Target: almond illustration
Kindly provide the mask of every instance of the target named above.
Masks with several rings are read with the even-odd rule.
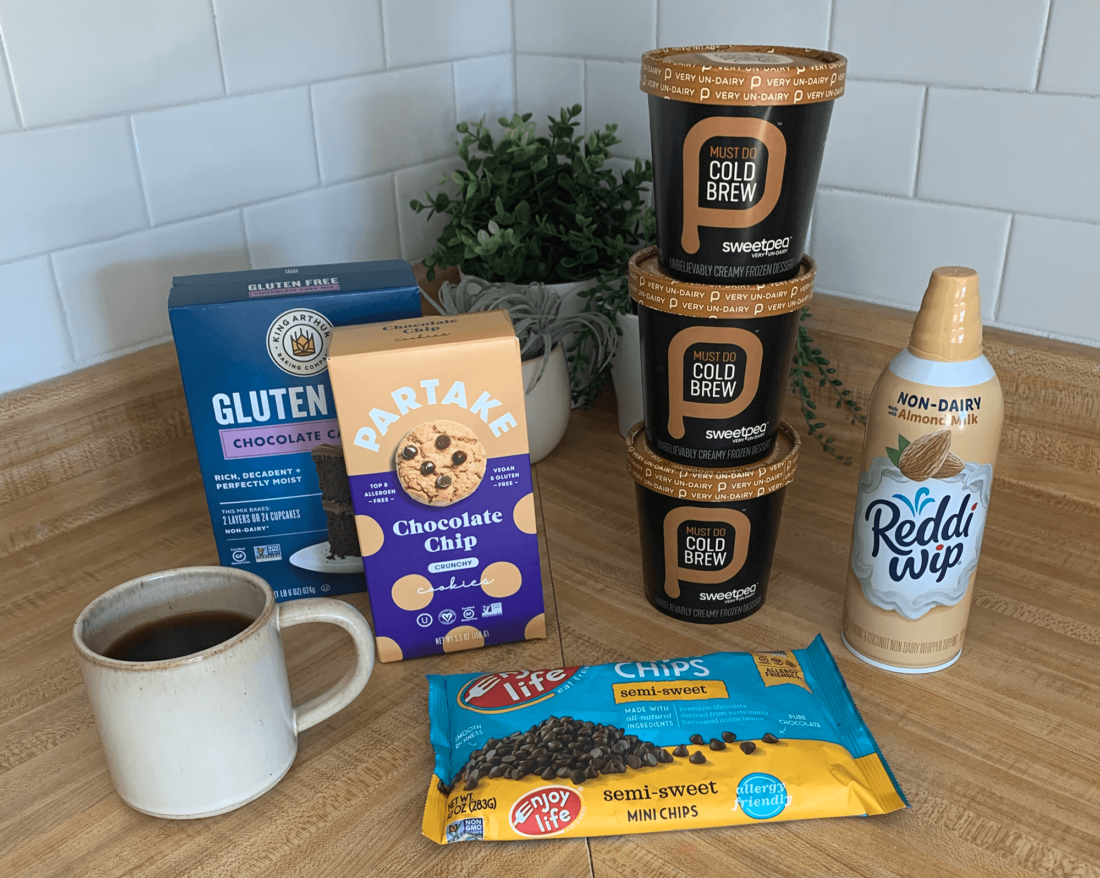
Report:
[[[923,481],[934,476],[940,469],[948,455],[951,441],[951,432],[945,429],[922,436],[910,443],[901,454],[899,460],[899,468],[903,475],[915,481]]]
[[[941,467],[932,478],[943,479],[949,478],[962,472],[964,467],[964,463],[961,458],[951,452],[948,452]]]

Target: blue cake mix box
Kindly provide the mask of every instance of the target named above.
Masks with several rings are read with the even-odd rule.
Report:
[[[333,327],[420,316],[419,291],[409,264],[393,261],[305,266],[175,277],[167,305],[221,564],[252,570],[270,583],[278,599],[335,595],[366,590],[339,430],[328,372],[329,346]]]

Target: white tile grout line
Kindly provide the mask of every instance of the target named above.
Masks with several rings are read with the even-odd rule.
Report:
[[[389,70],[387,44],[386,19],[383,0],[379,0],[378,4],[382,53],[383,70]]]
[[[1100,339],[1076,336],[994,320],[983,320],[983,326],[1004,329],[1035,337],[1047,338],[1100,349]],[[860,302],[878,305],[916,313],[920,306],[919,295],[913,302],[903,302],[861,295],[828,288],[819,288],[815,286],[814,292]]]
[[[1004,254],[1001,265],[999,283],[994,291],[994,298],[992,305],[991,312],[994,320],[998,320],[1009,258],[1012,235],[1014,230],[1015,215],[1011,215],[1009,220],[1009,224],[1004,247]]]
[[[246,221],[245,221],[243,209],[237,208],[236,213],[238,214],[242,237],[245,247],[245,254],[251,269],[255,270],[255,261],[252,253],[252,249],[248,234]]]
[[[921,102],[920,115],[917,137],[917,151],[916,160],[914,166],[912,184],[910,190],[910,196],[916,198],[921,163],[921,159],[923,152],[923,134],[925,126],[928,98],[930,89],[927,85],[923,91]]]
[[[1037,60],[1031,91],[1038,92],[1039,85],[1049,32],[1052,10],[1053,0],[1047,0],[1044,15],[1043,33]]]
[[[315,156],[318,184],[323,187],[325,183],[320,161],[319,135],[317,128],[317,119],[315,110],[313,85],[308,86],[308,95],[310,107],[310,119]]]
[[[450,62],[450,67],[452,95],[452,108],[454,113],[455,125],[464,120],[459,119],[457,89],[456,74],[454,62]]]
[[[453,154],[424,160],[415,164],[348,179],[344,179],[267,199],[224,208],[142,229],[134,229],[119,235],[82,241],[78,243],[35,252],[0,261],[0,267],[98,244],[105,244],[135,235],[222,215],[237,210],[242,210],[341,186],[360,182],[385,175],[424,168],[429,165],[454,159]],[[910,197],[853,188],[819,185],[817,192],[850,194],[886,200],[1003,214],[1090,226],[1100,226],[1100,222],[1014,210]],[[629,160],[630,157],[612,156]]]
[[[66,336],[66,340],[71,362],[75,365],[78,361],[76,355],[75,340],[72,329],[72,323],[65,300],[61,293],[60,285],[53,254],[49,254],[47,258],[56,296],[60,307]]]
[[[174,220],[145,228],[133,229],[122,234],[101,238],[96,238],[23,255],[8,259],[0,260],[0,267],[99,244],[106,244],[136,235],[156,230],[166,229],[186,223],[226,215],[231,212],[274,203],[287,199],[361,182],[386,175],[423,168],[436,163],[447,161],[457,157],[452,155],[423,160],[415,164],[348,179],[343,179],[329,183],[283,194],[273,198],[225,207],[197,215]]]
[[[219,64],[219,68],[223,89],[223,95],[229,96],[223,56],[223,51],[217,21],[217,15],[213,0],[209,0],[209,4],[215,36]]]
[[[311,87],[404,71],[416,71],[458,61],[488,57],[481,55],[471,55],[437,62],[366,71],[323,79],[281,85],[270,88],[244,91],[205,99],[167,103],[116,113],[76,117],[41,125],[23,127],[22,131],[31,132],[123,117],[215,103],[222,101],[292,90],[304,86]],[[1062,97],[1086,100],[1100,100],[1100,94],[1086,94],[1067,92],[1033,92],[1026,90],[912,81],[862,77],[849,77],[847,81],[1000,94],[1031,95],[1038,97]],[[550,53],[518,53],[540,57],[625,64],[637,64],[635,59],[580,56]],[[13,83],[13,95],[22,122],[22,112]],[[22,132],[13,131],[1,136],[11,136]]]
[[[515,0],[510,0],[511,28],[511,53],[513,97],[513,115],[517,114],[519,106],[518,101],[518,80],[517,57],[518,55],[516,41],[516,21]]]
[[[400,204],[398,200],[396,181],[396,174],[390,173],[391,187],[395,209],[395,221],[397,226],[398,250],[402,259],[405,259],[405,247],[404,236],[400,219]]]
[[[910,197],[888,193],[825,185],[818,185],[817,192],[854,194],[873,198],[917,204],[938,206],[1000,214],[1011,214],[1033,218],[1091,226],[1100,226],[1100,221],[1088,220],[1043,214],[1009,208],[994,207],[924,198]]]
[[[475,60],[491,56],[483,55],[469,55],[430,63],[372,70],[327,78],[279,85],[269,88],[242,91],[231,94],[197,100],[173,102],[112,113],[70,118],[42,125],[24,126],[23,131],[38,131],[136,115],[211,104],[223,101],[294,90],[304,87],[311,87],[400,72],[413,72],[465,60]],[[7,135],[21,133],[14,130]],[[493,55],[505,54],[501,52]]]
[[[2,53],[6,70],[9,91],[16,111],[17,119],[21,129],[25,129],[25,124],[24,117],[17,90],[16,91],[14,73],[10,58],[3,35],[2,29],[0,29],[0,53]]]
[[[141,192],[147,228],[152,228],[153,224],[149,197],[142,170],[139,155],[139,149],[134,121],[134,117],[130,116],[128,119],[131,136],[131,141],[133,161],[137,175]]]

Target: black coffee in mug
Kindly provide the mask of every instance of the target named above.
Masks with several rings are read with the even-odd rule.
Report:
[[[137,626],[118,637],[102,654],[107,658],[131,662],[147,662],[167,660],[200,652],[222,643],[241,633],[253,623],[254,618],[239,612],[224,610],[207,610],[166,616]]]

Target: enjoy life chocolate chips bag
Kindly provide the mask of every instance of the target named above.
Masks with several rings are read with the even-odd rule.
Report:
[[[438,843],[613,835],[839,816],[884,814],[909,805],[856,707],[820,634],[806,649],[760,653],[719,653],[689,658],[502,673],[429,676],[431,735],[437,761],[423,819],[423,834]]]

